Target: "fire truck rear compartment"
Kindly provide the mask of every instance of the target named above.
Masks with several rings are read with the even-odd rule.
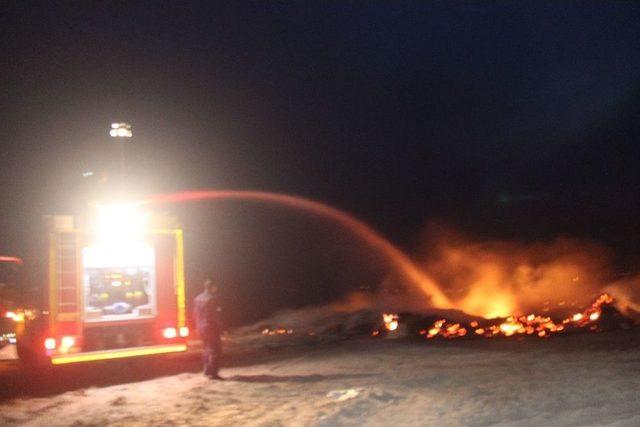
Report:
[[[93,351],[145,346],[154,344],[154,331],[152,322],[139,322],[141,323],[131,324],[124,328],[120,325],[111,325],[107,326],[101,325],[99,326],[85,327],[83,337],[84,341],[83,346],[83,351]]]
[[[142,245],[135,248],[130,248],[128,254],[117,253],[94,247],[86,247],[83,251],[84,323],[94,323],[111,322],[121,320],[153,318],[156,314],[156,284],[154,270],[154,251],[150,246]]]

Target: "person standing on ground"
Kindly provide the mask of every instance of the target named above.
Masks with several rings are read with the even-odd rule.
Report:
[[[222,353],[221,334],[221,324],[219,315],[220,309],[218,302],[218,286],[210,279],[204,280],[204,290],[194,299],[196,327],[203,343],[203,354],[204,374],[211,379],[223,379],[218,375],[220,359]]]

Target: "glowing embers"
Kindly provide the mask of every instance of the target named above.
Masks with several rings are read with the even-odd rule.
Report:
[[[399,325],[399,321],[400,317],[397,313],[383,313],[381,317],[382,325],[379,324],[377,329],[375,329],[371,332],[370,336],[375,337],[381,336],[385,336],[391,334],[397,333]]]
[[[287,329],[279,327],[275,328],[264,328],[261,332],[261,334],[266,336],[283,335],[291,335],[295,332],[291,329]]]
[[[388,313],[384,313],[382,316],[383,320],[386,330],[390,332],[395,331],[397,330],[399,323],[399,316],[398,314]]]
[[[594,331],[598,329],[596,322],[601,318],[601,306],[613,303],[613,298],[607,294],[601,294],[591,306],[591,307],[560,322],[556,322],[549,317],[533,314],[517,316],[510,316],[505,319],[494,321],[486,321],[481,324],[477,321],[470,322],[468,326],[475,336],[480,336],[489,338],[499,336],[509,337],[516,336],[536,336],[542,338],[564,331],[568,328],[579,328],[588,327]],[[419,330],[419,334],[425,336],[428,340],[439,336],[445,338],[458,338],[467,335],[467,328],[458,323],[450,323],[445,319],[441,319],[434,322],[431,327]]]
[[[453,338],[465,336],[467,334],[467,330],[464,326],[463,328],[460,323],[448,323],[445,319],[441,319],[433,323],[432,328],[426,329],[421,329],[419,332],[420,335],[424,335],[428,339],[434,338],[439,335],[445,338]]]
[[[563,325],[572,324],[579,327],[583,327],[599,320],[602,313],[601,306],[611,304],[614,300],[612,296],[606,293],[602,293],[593,303],[590,307],[582,312],[576,313],[569,318],[563,320]],[[591,325],[592,329],[593,325]]]
[[[565,327],[559,324],[556,324],[551,318],[532,314],[525,316],[510,316],[503,322],[498,325],[488,325],[482,335],[489,337],[501,334],[508,337],[515,335],[536,335],[543,338],[551,333],[563,331]]]

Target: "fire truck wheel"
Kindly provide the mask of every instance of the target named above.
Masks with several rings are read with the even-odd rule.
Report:
[[[26,343],[22,342],[18,339],[17,346],[17,350],[18,356],[20,360],[27,368],[32,369],[41,369],[50,366],[50,360],[44,355],[38,354],[38,352],[34,350],[34,348]]]

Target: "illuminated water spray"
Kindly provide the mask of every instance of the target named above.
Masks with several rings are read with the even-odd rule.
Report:
[[[320,202],[292,195],[268,192],[256,191],[212,190],[198,190],[156,195],[148,199],[143,203],[157,204],[176,203],[190,201],[228,199],[249,200],[267,202],[302,210],[335,221],[352,232],[370,246],[379,252],[402,274],[412,283],[418,286],[427,296],[431,297],[433,305],[443,308],[452,306],[450,302],[434,282],[427,276],[412,262],[408,256],[366,224],[343,211]]]

